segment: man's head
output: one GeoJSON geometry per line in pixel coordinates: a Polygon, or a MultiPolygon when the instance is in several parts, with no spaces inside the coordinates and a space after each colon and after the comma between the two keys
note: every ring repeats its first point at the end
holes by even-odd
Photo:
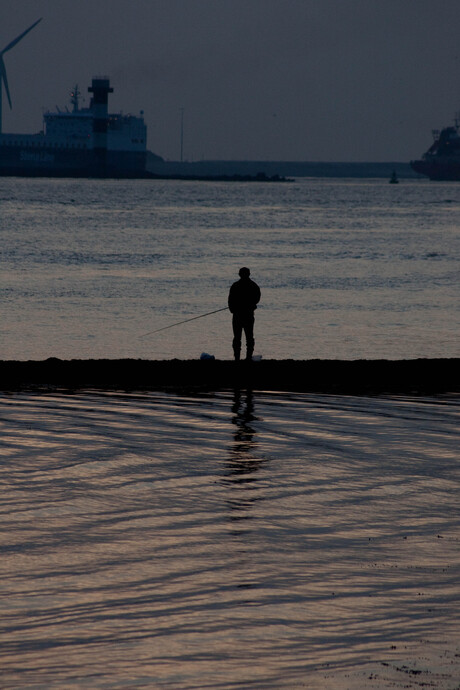
{"type": "Polygon", "coordinates": [[[239,276],[244,279],[247,278],[249,278],[250,274],[250,269],[246,267],[242,267],[239,271],[239,276]]]}

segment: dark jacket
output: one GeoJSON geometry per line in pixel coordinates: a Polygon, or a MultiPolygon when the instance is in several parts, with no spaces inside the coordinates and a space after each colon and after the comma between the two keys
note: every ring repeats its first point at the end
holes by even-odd
{"type": "Polygon", "coordinates": [[[261,292],[257,284],[249,278],[241,278],[232,285],[229,292],[228,301],[229,310],[233,313],[251,313],[257,308],[256,306],[260,300],[261,292]]]}

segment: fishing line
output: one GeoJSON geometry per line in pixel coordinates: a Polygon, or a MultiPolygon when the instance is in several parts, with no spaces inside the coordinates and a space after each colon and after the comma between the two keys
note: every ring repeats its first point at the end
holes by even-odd
{"type": "Polygon", "coordinates": [[[220,312],[228,309],[228,307],[224,307],[201,315],[184,320],[152,331],[139,336],[139,338],[142,338],[176,326],[198,319],[220,312]]]}

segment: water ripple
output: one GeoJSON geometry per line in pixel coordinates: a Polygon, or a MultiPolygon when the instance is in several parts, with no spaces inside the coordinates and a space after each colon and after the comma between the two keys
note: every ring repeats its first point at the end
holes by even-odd
{"type": "Polygon", "coordinates": [[[290,688],[305,687],[364,688],[370,663],[397,688],[407,679],[400,670],[415,657],[430,659],[431,681],[440,678],[434,657],[448,658],[450,679],[458,668],[458,577],[459,573],[458,436],[460,404],[456,399],[369,398],[251,393],[245,390],[199,397],[159,394],[22,394],[0,397],[1,574],[3,589],[0,626],[2,688],[290,688]]]}

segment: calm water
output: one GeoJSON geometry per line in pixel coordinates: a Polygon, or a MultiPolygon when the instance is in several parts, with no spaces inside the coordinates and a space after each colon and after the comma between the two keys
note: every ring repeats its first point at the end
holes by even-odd
{"type": "Polygon", "coordinates": [[[142,339],[145,332],[225,306],[229,287],[241,265],[249,265],[264,294],[256,322],[256,352],[267,358],[458,357],[458,305],[460,184],[407,181],[392,186],[385,180],[301,180],[290,184],[166,182],[153,181],[24,180],[0,178],[0,234],[2,293],[2,327],[0,359],[107,357],[198,358],[203,350],[225,360],[232,356],[229,313],[224,312],[142,339]]]}
{"type": "Polygon", "coordinates": [[[458,447],[460,407],[458,399],[365,398],[236,392],[211,396],[131,395],[96,393],[0,396],[0,511],[1,529],[0,672],[2,689],[141,688],[260,690],[306,688],[340,690],[418,687],[457,689],[460,667],[458,447]]]}

